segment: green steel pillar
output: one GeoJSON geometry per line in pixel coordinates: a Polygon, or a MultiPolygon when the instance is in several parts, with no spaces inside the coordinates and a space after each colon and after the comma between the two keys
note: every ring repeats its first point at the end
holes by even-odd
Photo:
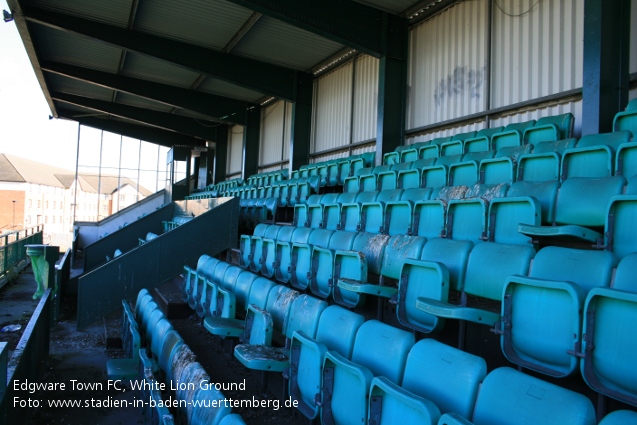
{"type": "Polygon", "coordinates": [[[250,176],[258,173],[259,153],[260,120],[261,109],[256,107],[246,111],[246,120],[247,124],[244,129],[243,148],[243,161],[242,174],[241,178],[245,180],[250,176]]]}
{"type": "Polygon", "coordinates": [[[628,102],[629,77],[630,13],[631,0],[585,0],[584,13],[584,43],[583,76],[582,131],[582,135],[599,133],[612,131],[612,124],[615,113],[623,110],[628,102]]]}
{"type": "Polygon", "coordinates": [[[312,119],[313,89],[313,78],[311,74],[297,74],[296,89],[297,87],[296,100],[293,105],[291,129],[291,139],[289,151],[289,167],[290,175],[293,170],[298,170],[300,166],[309,163],[310,155],[312,119]]]}
{"type": "Polygon", "coordinates": [[[383,155],[394,150],[398,146],[404,144],[407,88],[407,76],[408,64],[407,60],[408,40],[408,29],[407,20],[393,15],[384,14],[385,22],[383,26],[383,43],[385,54],[381,56],[379,68],[376,152],[376,164],[382,164],[383,155]]]}

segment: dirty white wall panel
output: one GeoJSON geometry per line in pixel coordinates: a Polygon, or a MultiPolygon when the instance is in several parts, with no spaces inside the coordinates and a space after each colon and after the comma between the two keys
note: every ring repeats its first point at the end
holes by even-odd
{"type": "Polygon", "coordinates": [[[379,60],[367,55],[362,55],[356,59],[355,66],[354,98],[353,121],[352,143],[373,139],[376,137],[377,125],[378,88],[379,68],[379,60]]]}
{"type": "Polygon", "coordinates": [[[570,112],[574,115],[574,122],[573,137],[579,138],[581,135],[582,100],[578,100],[576,101],[570,102],[538,109],[524,111],[524,112],[495,119],[491,121],[491,126],[505,126],[511,123],[524,122],[532,119],[536,120],[543,117],[548,116],[558,115],[570,112]]]}
{"type": "Polygon", "coordinates": [[[583,63],[583,36],[584,2],[580,0],[562,0],[540,1],[531,9],[537,0],[498,0],[501,10],[494,2],[493,11],[492,89],[492,107],[496,108],[577,88],[582,87],[583,63]],[[529,12],[519,17],[508,16],[502,10],[510,14],[529,12]]]}
{"type": "Polygon", "coordinates": [[[293,103],[286,103],[285,114],[285,121],[284,142],[282,160],[289,160],[290,145],[291,139],[291,134],[293,111],[293,103]]]}
{"type": "Polygon", "coordinates": [[[229,135],[227,155],[227,175],[234,174],[242,171],[243,140],[244,127],[236,125],[229,128],[229,135]]]}
{"type": "Polygon", "coordinates": [[[457,134],[473,131],[478,131],[486,127],[486,121],[481,121],[470,124],[462,126],[444,129],[421,134],[417,136],[406,139],[406,144],[411,144],[419,142],[423,142],[431,140],[438,137],[444,137],[453,136],[457,134]]]}
{"type": "Polygon", "coordinates": [[[630,4],[630,66],[629,66],[631,74],[637,72],[637,0],[633,0],[630,4]]]}
{"type": "Polygon", "coordinates": [[[352,91],[352,76],[353,64],[350,62],[318,79],[315,83],[314,134],[314,140],[312,152],[319,152],[349,143],[351,133],[352,91]]]}
{"type": "Polygon", "coordinates": [[[637,89],[633,89],[629,91],[629,101],[633,99],[637,98],[637,89]]]}
{"type": "Polygon", "coordinates": [[[485,74],[487,38],[487,0],[475,0],[463,2],[450,8],[437,16],[413,28],[410,33],[409,90],[407,121],[407,128],[411,129],[479,112],[485,110],[485,74]]]}
{"type": "Polygon", "coordinates": [[[267,167],[259,170],[259,174],[262,174],[270,172],[277,171],[281,170],[283,168],[287,168],[286,166],[282,166],[281,165],[277,166],[267,167]]]}
{"type": "Polygon", "coordinates": [[[375,144],[372,144],[372,145],[364,147],[359,147],[352,150],[352,155],[358,155],[369,152],[374,152],[376,151],[376,147],[375,144]]]}
{"type": "Polygon", "coordinates": [[[282,160],[282,153],[284,138],[284,125],[286,104],[283,100],[270,104],[262,110],[261,123],[261,128],[259,152],[259,166],[274,163],[282,160]]]}

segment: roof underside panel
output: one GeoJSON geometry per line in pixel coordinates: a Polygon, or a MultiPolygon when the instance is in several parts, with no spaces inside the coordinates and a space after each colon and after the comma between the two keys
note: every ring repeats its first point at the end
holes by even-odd
{"type": "Polygon", "coordinates": [[[59,101],[55,101],[56,107],[59,109],[63,109],[72,113],[74,117],[91,116],[97,116],[104,117],[108,116],[107,114],[90,109],[86,108],[80,106],[59,101]]]}
{"type": "Polygon", "coordinates": [[[56,74],[48,73],[46,76],[48,86],[52,92],[59,92],[79,95],[95,99],[107,101],[112,101],[113,90],[92,84],[56,74]]]}
{"type": "Polygon", "coordinates": [[[79,66],[101,71],[116,73],[121,55],[121,49],[106,44],[98,41],[36,24],[31,26],[35,45],[39,53],[40,60],[53,61],[79,66]]]}
{"type": "Polygon", "coordinates": [[[224,96],[247,101],[250,102],[255,102],[264,97],[264,94],[256,91],[251,90],[220,80],[207,77],[198,87],[198,91],[224,96]]]}
{"type": "Polygon", "coordinates": [[[143,98],[138,96],[132,95],[127,93],[119,92],[117,96],[117,103],[121,103],[127,105],[145,109],[163,112],[170,112],[172,109],[172,107],[167,105],[143,98]]]}
{"type": "Polygon", "coordinates": [[[265,16],[263,16],[241,40],[231,53],[235,54],[305,71],[344,47],[343,45],[332,41],[296,27],[265,16]]]}
{"type": "Polygon", "coordinates": [[[152,57],[137,53],[129,52],[126,57],[125,63],[123,68],[121,74],[127,76],[159,83],[172,85],[183,88],[189,88],[200,75],[195,72],[186,69],[152,57]]]}
{"type": "Polygon", "coordinates": [[[134,28],[141,31],[188,43],[218,50],[222,49],[252,14],[251,10],[220,0],[190,0],[186,2],[176,2],[172,0],[144,0],[139,2],[139,9],[134,28]]]}
{"type": "Polygon", "coordinates": [[[69,15],[83,18],[124,28],[127,27],[133,1],[131,0],[111,0],[107,1],[99,0],[32,0],[23,2],[27,5],[40,7],[46,10],[50,10],[58,12],[62,12],[69,15]]]}
{"type": "Polygon", "coordinates": [[[223,122],[221,120],[217,121],[211,120],[210,117],[185,109],[178,108],[173,111],[174,114],[195,119],[200,125],[214,127],[223,122]]]}
{"type": "Polygon", "coordinates": [[[412,0],[366,0],[362,1],[360,0],[357,2],[398,15],[402,13],[407,9],[419,2],[412,0]]]}

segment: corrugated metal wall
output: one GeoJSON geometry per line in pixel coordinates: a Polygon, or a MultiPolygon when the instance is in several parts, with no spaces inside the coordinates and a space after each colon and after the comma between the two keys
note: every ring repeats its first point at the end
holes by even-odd
{"type": "Polygon", "coordinates": [[[415,128],[479,112],[485,110],[485,79],[487,40],[487,0],[464,1],[412,29],[410,35],[409,93],[407,116],[407,128],[415,128]]]}
{"type": "Polygon", "coordinates": [[[352,104],[352,77],[353,63],[349,62],[343,66],[315,80],[315,96],[313,138],[314,142],[311,152],[319,152],[348,144],[350,139],[352,104]]]}
{"type": "Polygon", "coordinates": [[[463,133],[471,131],[478,131],[484,128],[486,123],[485,121],[480,121],[472,124],[455,127],[424,133],[414,137],[409,138],[406,140],[406,144],[412,144],[414,143],[428,141],[438,137],[443,137],[452,136],[456,134],[463,133]]]}
{"type": "Polygon", "coordinates": [[[354,98],[352,139],[352,143],[373,139],[376,137],[377,125],[378,88],[379,68],[379,60],[367,55],[363,55],[356,58],[355,63],[354,98]]]}
{"type": "Polygon", "coordinates": [[[494,4],[493,14],[492,85],[492,107],[500,107],[577,88],[582,87],[583,53],[583,20],[584,2],[580,0],[562,0],[540,1],[531,9],[537,0],[500,0],[494,4]],[[520,17],[508,16],[503,12],[516,15],[527,12],[520,17]]]}
{"type": "Polygon", "coordinates": [[[238,173],[242,172],[243,142],[244,127],[236,125],[229,128],[227,156],[227,175],[238,173]]]}
{"type": "Polygon", "coordinates": [[[260,151],[259,166],[266,165],[281,161],[289,157],[289,145],[290,137],[292,104],[282,101],[278,101],[262,109],[261,125],[260,144],[259,153],[260,151]]]}

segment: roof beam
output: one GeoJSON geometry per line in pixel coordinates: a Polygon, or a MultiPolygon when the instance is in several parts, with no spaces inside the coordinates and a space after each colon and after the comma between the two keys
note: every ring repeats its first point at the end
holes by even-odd
{"type": "Polygon", "coordinates": [[[166,113],[120,104],[69,94],[57,92],[52,92],[52,98],[57,101],[93,110],[107,114],[135,121],[158,128],[175,132],[207,140],[213,140],[216,136],[216,132],[213,127],[205,126],[199,123],[194,119],[166,113]]]}
{"type": "Polygon", "coordinates": [[[29,6],[22,5],[23,14],[27,20],[59,30],[92,38],[123,49],[151,56],[197,72],[266,94],[290,101],[295,101],[295,76],[299,71],[260,61],[237,56],[178,41],[64,14],[29,6]]]}
{"type": "Polygon", "coordinates": [[[262,14],[255,12],[250,16],[242,26],[235,34],[223,49],[223,52],[228,53],[233,49],[258,21],[261,18],[262,14]]]}
{"type": "Polygon", "coordinates": [[[319,35],[376,57],[386,56],[387,52],[387,46],[386,39],[390,22],[402,22],[406,26],[407,20],[387,12],[350,0],[332,0],[310,1],[286,0],[227,0],[231,2],[319,35]]]}
{"type": "Polygon", "coordinates": [[[58,108],[58,117],[76,121],[83,125],[132,138],[142,140],[171,148],[175,145],[198,146],[204,146],[206,142],[185,135],[152,127],[140,125],[90,116],[78,116],[77,112],[70,111],[64,108],[58,108]]]}
{"type": "Polygon", "coordinates": [[[141,97],[173,107],[187,109],[207,116],[213,119],[222,120],[236,124],[245,125],[245,110],[256,105],[247,102],[206,93],[189,90],[169,85],[114,74],[55,62],[42,62],[41,67],[45,71],[107,88],[141,97]]]}

